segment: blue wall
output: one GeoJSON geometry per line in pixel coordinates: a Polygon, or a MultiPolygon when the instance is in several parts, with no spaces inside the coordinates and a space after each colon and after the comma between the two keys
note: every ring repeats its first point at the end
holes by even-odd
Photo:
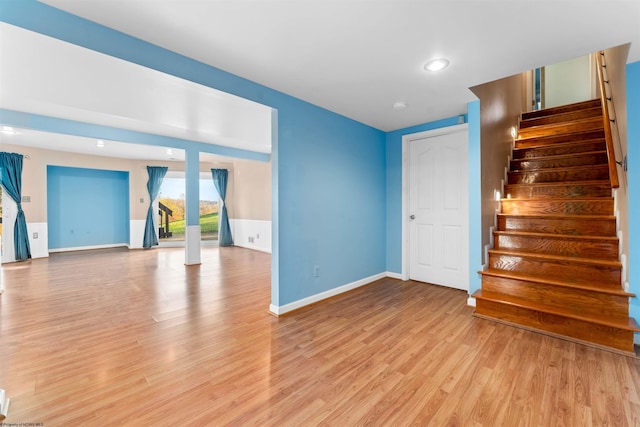
{"type": "MultiPolygon", "coordinates": [[[[386,188],[385,183],[385,133],[271,89],[33,0],[0,2],[0,20],[21,27],[261,103],[277,109],[277,141],[273,141],[273,184],[273,232],[272,280],[275,287],[272,304],[281,305],[385,271],[386,188]],[[320,277],[313,277],[314,266],[320,266],[320,277]]],[[[216,152],[214,147],[173,139],[168,142],[165,138],[111,128],[30,115],[32,121],[53,121],[57,132],[112,139],[119,134],[136,138],[133,142],[186,148],[188,159],[192,151],[216,152]]],[[[5,111],[3,116],[12,116],[15,112],[5,111]]]]}
{"type": "Polygon", "coordinates": [[[129,243],[129,172],[51,166],[47,166],[47,204],[48,240],[50,249],[70,248],[129,243]]]}
{"type": "Polygon", "coordinates": [[[279,108],[279,195],[278,206],[280,239],[279,246],[280,268],[280,303],[284,304],[385,271],[385,166],[384,133],[356,123],[348,119],[306,104],[287,112],[279,108]],[[315,265],[319,267],[320,276],[316,278],[313,274],[315,265]]]}
{"type": "MultiPolygon", "coordinates": [[[[638,167],[640,163],[640,61],[626,65],[626,85],[628,140],[628,187],[629,249],[628,260],[630,292],[634,292],[637,296],[631,300],[630,309],[630,315],[640,322],[640,202],[640,171],[638,167]]],[[[640,334],[636,334],[636,343],[640,343],[640,334]]]]}

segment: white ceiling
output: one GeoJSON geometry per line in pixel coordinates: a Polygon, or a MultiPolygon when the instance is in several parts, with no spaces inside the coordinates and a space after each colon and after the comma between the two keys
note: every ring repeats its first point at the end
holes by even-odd
{"type": "Polygon", "coordinates": [[[475,98],[467,88],[544,65],[552,64],[599,50],[631,42],[629,62],[640,60],[640,1],[636,0],[370,0],[98,0],[42,0],[43,2],[315,104],[385,131],[392,130],[457,115],[466,111],[466,103],[475,98]],[[450,67],[438,74],[424,72],[423,65],[428,60],[442,55],[451,61],[450,67]],[[393,110],[392,103],[403,100],[409,106],[404,110],[393,110]]]}

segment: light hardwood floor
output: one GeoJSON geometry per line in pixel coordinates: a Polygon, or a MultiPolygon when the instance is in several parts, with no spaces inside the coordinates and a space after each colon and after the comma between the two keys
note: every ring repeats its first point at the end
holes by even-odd
{"type": "Polygon", "coordinates": [[[425,425],[496,426],[626,426],[640,426],[640,360],[522,330],[473,317],[464,292],[420,283],[386,279],[277,319],[266,312],[270,301],[270,255],[240,248],[203,248],[202,265],[185,267],[183,249],[109,250],[61,254],[23,264],[4,265],[2,271],[6,292],[0,296],[0,385],[12,400],[7,423],[42,423],[46,426],[177,425],[339,426],[360,425],[383,426],[425,425]]]}

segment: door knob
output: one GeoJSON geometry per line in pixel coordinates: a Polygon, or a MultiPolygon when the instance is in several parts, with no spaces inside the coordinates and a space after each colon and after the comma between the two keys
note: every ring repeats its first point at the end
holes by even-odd
{"type": "Polygon", "coordinates": [[[410,219],[413,220],[415,219],[415,215],[410,215],[410,219]]]}

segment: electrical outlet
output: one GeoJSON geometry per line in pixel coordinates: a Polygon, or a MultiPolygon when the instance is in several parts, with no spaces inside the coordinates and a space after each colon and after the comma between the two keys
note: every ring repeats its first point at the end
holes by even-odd
{"type": "Polygon", "coordinates": [[[254,238],[252,237],[248,237],[248,241],[249,243],[253,243],[254,242],[254,238]]]}
{"type": "Polygon", "coordinates": [[[320,275],[319,266],[315,266],[314,269],[314,277],[319,277],[320,275]]]}
{"type": "Polygon", "coordinates": [[[30,203],[30,196],[22,196],[22,202],[25,203],[30,203]]]}
{"type": "Polygon", "coordinates": [[[256,234],[256,239],[259,239],[259,233],[256,234]]]}
{"type": "Polygon", "coordinates": [[[144,198],[142,197],[138,200],[140,200],[140,203],[144,203],[144,198]]]}
{"type": "Polygon", "coordinates": [[[38,232],[34,232],[33,235],[33,239],[38,239],[38,232]]]}

